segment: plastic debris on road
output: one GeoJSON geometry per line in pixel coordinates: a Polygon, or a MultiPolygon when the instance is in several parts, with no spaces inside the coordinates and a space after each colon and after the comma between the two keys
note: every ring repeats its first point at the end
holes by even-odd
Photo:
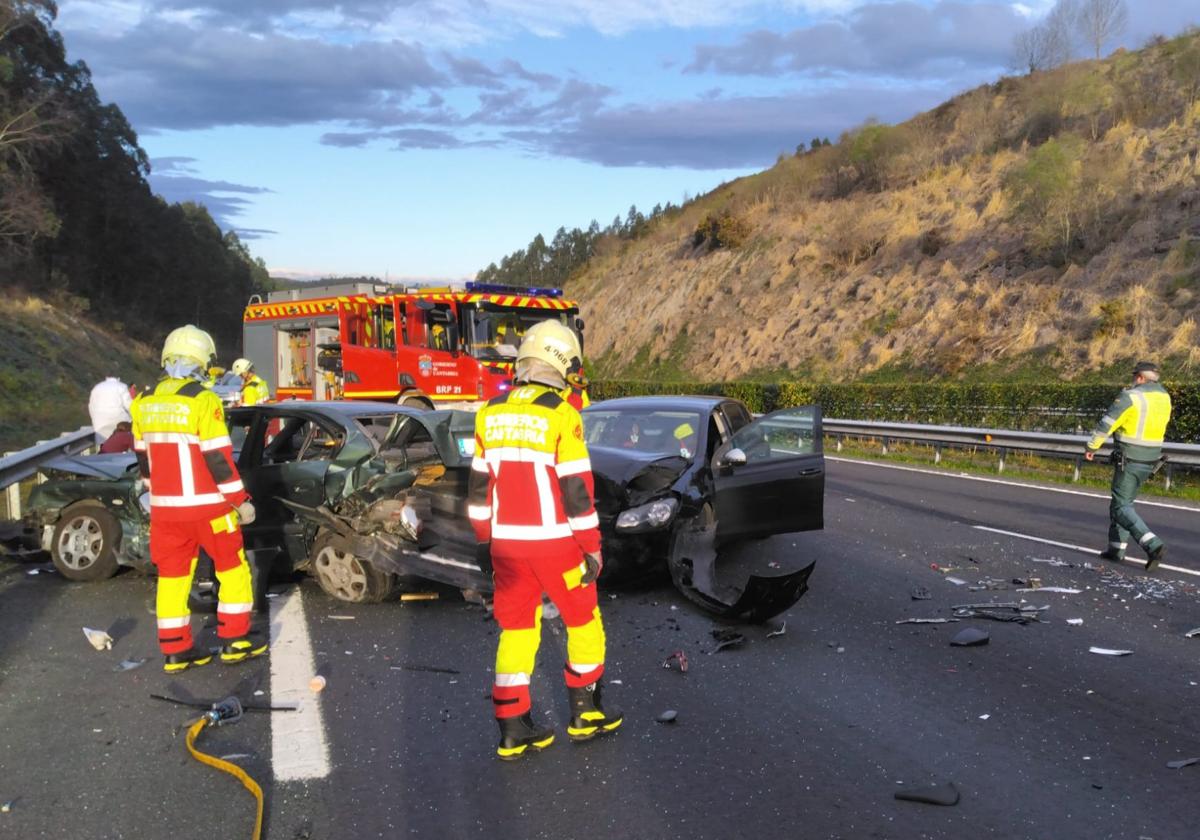
{"type": "Polygon", "coordinates": [[[1074,588],[1053,586],[1041,587],[1022,588],[1015,591],[1022,592],[1036,591],[1040,593],[1080,594],[1082,590],[1074,588]]]}
{"type": "Polygon", "coordinates": [[[1084,622],[1082,618],[1073,618],[1065,620],[1069,625],[1076,626],[1081,626],[1084,622]]]}
{"type": "Polygon", "coordinates": [[[1023,624],[1041,621],[1039,614],[1049,607],[1015,602],[992,602],[990,603],[967,604],[952,606],[953,615],[958,618],[982,618],[1004,622],[1013,622],[1023,624]]]}
{"type": "Polygon", "coordinates": [[[719,652],[726,649],[743,646],[747,638],[741,633],[727,629],[722,630],[718,629],[711,630],[712,637],[716,640],[717,644],[712,653],[719,652]]]}
{"type": "Polygon", "coordinates": [[[686,673],[688,669],[688,660],[686,655],[681,649],[673,653],[662,662],[662,667],[669,670],[677,666],[680,673],[686,673]]]}
{"type": "Polygon", "coordinates": [[[657,718],[657,722],[662,723],[674,723],[677,718],[677,710],[669,709],[662,712],[657,718]]]}
{"type": "Polygon", "coordinates": [[[107,632],[84,627],[82,630],[89,643],[98,651],[112,649],[113,639],[107,632]]]}
{"type": "Polygon", "coordinates": [[[929,600],[933,597],[927,587],[917,585],[911,588],[910,593],[911,600],[929,600]]]}
{"type": "Polygon", "coordinates": [[[894,624],[939,624],[957,622],[959,619],[941,618],[908,618],[897,620],[894,624]]]}
{"type": "Polygon", "coordinates": [[[145,658],[141,658],[139,659],[125,659],[112,669],[118,672],[133,670],[142,666],[148,660],[145,658]]]}
{"type": "Polygon", "coordinates": [[[310,680],[309,685],[310,691],[317,693],[321,692],[327,686],[327,681],[325,677],[321,675],[316,675],[310,680]]]}
{"type": "Polygon", "coordinates": [[[960,795],[953,782],[947,782],[943,784],[897,791],[894,794],[894,798],[901,801],[908,801],[943,806],[954,806],[960,801],[960,795]]]}
{"type": "Polygon", "coordinates": [[[0,805],[0,813],[10,813],[13,807],[14,801],[8,801],[0,805]]]}
{"type": "Polygon", "coordinates": [[[1185,638],[1191,638],[1195,637],[1200,634],[1200,626],[1185,633],[1185,638]]]}
{"type": "Polygon", "coordinates": [[[1057,558],[1046,558],[1030,557],[1029,559],[1033,562],[1058,567],[1074,567],[1074,563],[1069,563],[1057,558]]]}
{"type": "Polygon", "coordinates": [[[948,576],[944,578],[948,582],[958,586],[966,585],[967,581],[956,577],[948,576]]]}
{"type": "Polygon", "coordinates": [[[1089,652],[1102,655],[1113,656],[1126,656],[1130,655],[1134,652],[1129,650],[1112,649],[1097,647],[1093,646],[1089,648],[1089,652]]]}
{"type": "Polygon", "coordinates": [[[1179,769],[1199,763],[1200,763],[1200,757],[1189,758],[1167,762],[1167,767],[1171,769],[1179,769]]]}
{"type": "Polygon", "coordinates": [[[972,627],[968,627],[959,631],[950,641],[951,646],[979,646],[988,644],[990,641],[990,635],[985,631],[972,627]]]}

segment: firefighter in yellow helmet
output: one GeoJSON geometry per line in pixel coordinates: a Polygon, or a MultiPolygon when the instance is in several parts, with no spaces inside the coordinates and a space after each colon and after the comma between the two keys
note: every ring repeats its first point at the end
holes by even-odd
{"type": "Polygon", "coordinates": [[[567,660],[563,668],[572,712],[566,734],[577,742],[615,731],[623,721],[620,713],[605,710],[601,704],[601,681],[605,659],[605,636],[598,604],[596,580],[603,565],[590,462],[579,413],[561,396],[572,359],[580,354],[575,334],[557,321],[545,321],[531,328],[518,349],[515,389],[494,399],[478,412],[475,429],[475,450],[468,487],[468,513],[481,547],[481,563],[490,556],[495,582],[494,615],[501,628],[496,659],[493,704],[500,731],[498,756],[507,761],[551,745],[555,736],[553,729],[534,724],[531,714],[530,680],[540,642],[543,593],[549,595],[567,627],[567,660]]]}
{"type": "Polygon", "coordinates": [[[1172,407],[1170,396],[1159,382],[1159,368],[1152,362],[1139,362],[1133,369],[1133,385],[1121,391],[1099,422],[1086,446],[1085,456],[1090,462],[1111,434],[1115,441],[1114,472],[1111,487],[1109,545],[1100,555],[1103,559],[1119,562],[1123,560],[1130,535],[1147,554],[1147,571],[1154,571],[1167,552],[1162,539],[1151,531],[1135,510],[1134,501],[1143,483],[1157,471],[1162,453],[1162,446],[1172,407]]]}
{"type": "Polygon", "coordinates": [[[242,379],[242,405],[253,405],[265,402],[270,399],[269,387],[265,381],[254,372],[254,364],[246,358],[239,358],[232,363],[231,371],[242,379]]]}
{"type": "Polygon", "coordinates": [[[188,598],[200,548],[212,559],[220,586],[217,613],[221,661],[232,664],[266,653],[267,643],[249,639],[250,619],[253,603],[251,577],[243,549],[241,524],[253,522],[255,511],[237,470],[220,397],[203,386],[205,367],[216,352],[210,335],[190,324],[169,333],[160,359],[166,376],[132,402],[132,428],[141,475],[148,487],[150,504],[150,555],[158,571],[156,605],[158,640],[165,658],[164,671],[171,673],[210,663],[213,653],[193,645],[188,598]]]}

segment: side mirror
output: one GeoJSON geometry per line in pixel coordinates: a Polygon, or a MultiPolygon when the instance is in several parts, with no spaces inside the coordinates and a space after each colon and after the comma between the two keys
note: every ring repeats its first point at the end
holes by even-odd
{"type": "Polygon", "coordinates": [[[748,460],[744,451],[738,448],[733,448],[723,457],[723,464],[727,466],[733,466],[744,465],[748,460]]]}

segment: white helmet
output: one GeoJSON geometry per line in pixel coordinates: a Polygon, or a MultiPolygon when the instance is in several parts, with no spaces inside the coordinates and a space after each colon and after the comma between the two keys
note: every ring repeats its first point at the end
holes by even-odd
{"type": "Polygon", "coordinates": [[[253,362],[245,358],[239,358],[232,363],[231,368],[232,373],[238,376],[243,377],[250,372],[253,366],[253,362]]]}
{"type": "Polygon", "coordinates": [[[572,330],[558,321],[548,319],[538,323],[528,330],[519,348],[517,358],[518,363],[525,359],[537,359],[549,365],[565,378],[575,362],[582,354],[578,338],[572,330]]]}
{"type": "Polygon", "coordinates": [[[182,359],[193,362],[202,367],[207,367],[216,354],[215,343],[208,333],[190,324],[175,329],[167,336],[162,350],[161,363],[165,367],[170,359],[182,359]]]}

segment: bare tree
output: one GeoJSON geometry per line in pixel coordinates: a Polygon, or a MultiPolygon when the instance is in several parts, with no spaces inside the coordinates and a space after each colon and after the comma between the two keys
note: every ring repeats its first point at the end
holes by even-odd
{"type": "Polygon", "coordinates": [[[1019,33],[1014,37],[1012,66],[1030,73],[1053,68],[1069,62],[1073,56],[1073,34],[1075,30],[1076,8],[1074,0],[1059,0],[1041,23],[1019,33]]]}
{"type": "Polygon", "coordinates": [[[1121,34],[1128,22],[1128,11],[1124,0],[1082,0],[1075,16],[1077,28],[1082,37],[1093,49],[1095,58],[1100,59],[1103,46],[1111,40],[1121,34]]]}
{"type": "Polygon", "coordinates": [[[1047,68],[1044,50],[1044,32],[1039,25],[1016,33],[1013,40],[1013,52],[1012,67],[1030,74],[1047,68]]]}

